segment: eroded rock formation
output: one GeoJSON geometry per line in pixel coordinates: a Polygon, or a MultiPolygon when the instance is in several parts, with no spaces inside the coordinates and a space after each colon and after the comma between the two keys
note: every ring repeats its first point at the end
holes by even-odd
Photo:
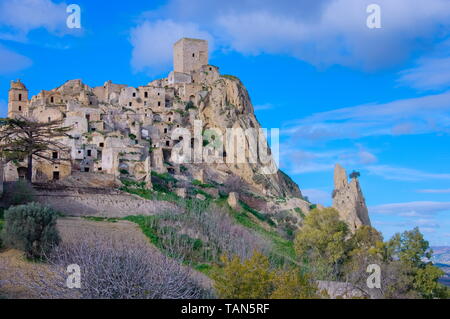
{"type": "Polygon", "coordinates": [[[348,177],[345,169],[340,165],[336,163],[334,174],[333,207],[338,210],[342,219],[347,222],[352,231],[363,225],[371,225],[365,200],[357,176],[353,177],[349,183],[348,181],[348,177]]]}

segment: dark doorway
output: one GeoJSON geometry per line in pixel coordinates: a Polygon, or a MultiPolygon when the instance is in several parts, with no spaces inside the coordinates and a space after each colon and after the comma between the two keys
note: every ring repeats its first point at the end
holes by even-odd
{"type": "Polygon", "coordinates": [[[169,149],[163,149],[163,158],[165,162],[169,162],[171,159],[171,150],[169,149]]]}
{"type": "Polygon", "coordinates": [[[20,167],[16,170],[18,171],[18,175],[19,179],[26,179],[27,172],[27,168],[25,167],[20,167]]]}
{"type": "Polygon", "coordinates": [[[60,178],[60,172],[56,171],[54,171],[53,174],[53,180],[59,180],[60,178]]]}

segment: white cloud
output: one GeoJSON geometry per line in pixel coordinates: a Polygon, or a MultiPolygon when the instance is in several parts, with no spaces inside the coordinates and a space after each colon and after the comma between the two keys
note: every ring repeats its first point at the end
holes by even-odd
{"type": "Polygon", "coordinates": [[[394,101],[386,103],[375,103],[337,109],[325,112],[317,113],[303,119],[292,122],[290,127],[283,129],[282,133],[292,136],[297,139],[301,138],[315,141],[320,140],[353,139],[369,136],[386,135],[421,134],[436,132],[450,133],[450,90],[443,93],[394,101]]]}
{"type": "Polygon", "coordinates": [[[422,189],[417,191],[420,193],[424,193],[437,194],[445,194],[450,193],[450,189],[422,189]]]}
{"type": "Polygon", "coordinates": [[[369,207],[370,214],[386,214],[402,216],[407,216],[411,217],[432,215],[437,213],[450,211],[450,202],[444,202],[422,201],[414,201],[416,202],[397,203],[385,204],[369,207]]]}
{"type": "Polygon", "coordinates": [[[425,226],[434,228],[438,228],[440,227],[439,223],[435,220],[433,219],[429,219],[421,218],[414,221],[418,226],[425,226]]]}
{"type": "Polygon", "coordinates": [[[40,28],[45,28],[48,32],[59,35],[62,35],[70,32],[66,25],[66,20],[68,15],[66,12],[67,4],[63,3],[55,3],[49,0],[0,0],[0,26],[11,28],[11,32],[3,32],[1,35],[2,38],[12,40],[25,41],[28,33],[32,30],[40,28]]]}
{"type": "Polygon", "coordinates": [[[339,163],[344,166],[354,169],[358,169],[364,167],[368,164],[374,163],[378,160],[376,156],[366,149],[360,144],[355,145],[354,149],[333,149],[325,151],[321,150],[300,150],[291,148],[289,145],[283,144],[280,147],[281,161],[282,167],[286,167],[289,172],[293,174],[311,173],[329,171],[333,171],[335,163],[339,163]]]}
{"type": "Polygon", "coordinates": [[[440,89],[450,87],[450,57],[444,57],[442,58],[427,58],[421,59],[416,67],[401,72],[401,77],[399,80],[400,83],[419,89],[425,90],[440,89]]]}
{"type": "Polygon", "coordinates": [[[208,40],[210,51],[213,51],[213,40],[209,33],[199,29],[198,25],[191,23],[177,23],[171,20],[160,20],[152,21],[146,20],[131,30],[131,36],[130,40],[133,47],[131,64],[135,71],[145,71],[151,73],[157,73],[167,69],[172,64],[172,48],[174,43],[182,37],[187,37],[200,38],[208,40]]]}
{"type": "Polygon", "coordinates": [[[203,27],[218,38],[223,47],[229,47],[244,54],[257,54],[264,53],[285,54],[321,66],[326,66],[336,64],[371,69],[388,66],[407,57],[413,52],[422,48],[428,48],[437,37],[448,35],[450,22],[450,3],[446,0],[379,0],[375,2],[381,6],[382,22],[382,29],[369,29],[366,25],[367,14],[366,9],[373,0],[289,0],[276,2],[267,0],[230,0],[226,2],[218,2],[207,0],[170,0],[166,6],[146,14],[146,16],[171,18],[180,23],[193,22],[203,27]]]}
{"type": "Polygon", "coordinates": [[[424,233],[436,233],[436,228],[432,227],[419,227],[419,230],[424,233]]]}
{"type": "Polygon", "coordinates": [[[31,66],[32,62],[28,57],[21,55],[10,50],[0,45],[0,74],[8,74],[16,72],[31,66]]]}
{"type": "Polygon", "coordinates": [[[369,174],[380,176],[388,180],[411,181],[434,180],[450,180],[450,174],[440,173],[431,173],[409,168],[397,167],[386,165],[373,165],[365,167],[369,174]]]}
{"type": "Polygon", "coordinates": [[[274,105],[269,103],[265,103],[265,104],[254,105],[254,109],[255,111],[259,111],[273,109],[274,107],[274,105]]]}
{"type": "Polygon", "coordinates": [[[421,90],[436,90],[450,88],[450,40],[447,40],[440,44],[428,55],[417,60],[416,65],[413,67],[399,73],[400,77],[397,81],[402,85],[406,85],[421,90]]]}

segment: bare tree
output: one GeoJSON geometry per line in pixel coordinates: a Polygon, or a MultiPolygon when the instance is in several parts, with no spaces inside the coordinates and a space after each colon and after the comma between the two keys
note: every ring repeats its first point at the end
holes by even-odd
{"type": "Polygon", "coordinates": [[[207,293],[193,278],[190,270],[175,260],[167,258],[144,242],[115,240],[102,236],[98,236],[93,232],[89,232],[81,239],[70,240],[57,246],[48,257],[49,268],[34,273],[32,280],[26,279],[21,274],[8,281],[15,286],[25,286],[40,298],[123,299],[182,299],[201,298],[207,293]],[[67,288],[66,281],[68,276],[67,265],[77,264],[81,271],[81,288],[67,288]]]}
{"type": "Polygon", "coordinates": [[[32,177],[33,161],[36,157],[55,164],[59,164],[63,161],[70,161],[69,147],[59,141],[63,138],[72,138],[68,133],[72,128],[63,126],[63,120],[56,120],[45,122],[40,122],[22,117],[14,119],[4,118],[0,119],[0,157],[7,162],[10,161],[20,161],[27,160],[27,169],[26,180],[31,181],[32,177]],[[53,152],[57,152],[57,156],[53,156],[53,152]]]}
{"type": "Polygon", "coordinates": [[[178,212],[170,211],[156,215],[157,218],[149,218],[147,222],[149,227],[156,230],[159,237],[159,242],[163,249],[168,255],[187,260],[197,259],[218,261],[221,254],[226,253],[233,255],[237,255],[242,259],[250,258],[255,250],[267,252],[271,249],[267,241],[251,232],[247,229],[235,223],[224,208],[215,205],[211,205],[204,210],[200,209],[193,209],[187,210],[182,215],[178,212]],[[183,236],[183,234],[190,234],[194,237],[201,240],[206,249],[196,249],[195,242],[188,236],[183,236]],[[199,257],[200,253],[206,254],[199,257]]]}
{"type": "Polygon", "coordinates": [[[245,186],[245,182],[244,181],[240,176],[234,175],[230,175],[226,180],[224,183],[223,190],[226,193],[234,192],[238,193],[242,193],[243,190],[245,186]]]}

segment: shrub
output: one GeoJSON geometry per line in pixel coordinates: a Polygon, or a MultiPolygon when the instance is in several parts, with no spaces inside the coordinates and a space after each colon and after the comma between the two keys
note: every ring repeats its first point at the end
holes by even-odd
{"type": "Polygon", "coordinates": [[[143,188],[143,190],[146,186],[146,182],[142,181],[137,181],[127,178],[124,178],[120,179],[121,183],[126,187],[139,188],[143,188]]]}
{"type": "Polygon", "coordinates": [[[151,250],[147,245],[131,242],[120,242],[105,238],[99,238],[94,241],[96,246],[92,245],[93,240],[78,240],[78,242],[63,245],[57,248],[52,255],[50,261],[55,265],[64,267],[76,260],[82,270],[82,279],[81,298],[95,298],[128,299],[134,298],[145,299],[199,298],[203,295],[202,288],[191,277],[190,271],[180,266],[178,262],[167,258],[158,253],[151,250]]]}
{"type": "Polygon", "coordinates": [[[140,225],[146,236],[162,251],[167,255],[178,258],[182,258],[194,265],[218,262],[221,255],[226,253],[244,258],[248,258],[254,250],[268,251],[268,243],[263,239],[253,234],[242,226],[235,224],[227,212],[222,208],[212,205],[206,208],[199,205],[205,205],[205,201],[185,200],[190,204],[185,207],[186,211],[181,214],[177,212],[165,212],[152,216],[129,216],[124,218],[140,225]]]}
{"type": "Polygon", "coordinates": [[[243,190],[245,186],[245,182],[243,180],[240,176],[232,175],[230,175],[226,180],[221,188],[221,191],[227,194],[230,192],[242,193],[243,190]]]}
{"type": "Polygon", "coordinates": [[[354,171],[348,176],[352,179],[355,179],[360,177],[360,172],[356,171],[354,171]]]}
{"type": "Polygon", "coordinates": [[[190,109],[197,109],[192,101],[190,101],[186,103],[185,107],[185,111],[188,111],[190,109]]]}
{"type": "Polygon", "coordinates": [[[200,181],[196,179],[192,180],[192,185],[201,187],[202,188],[214,188],[215,186],[213,184],[203,183],[200,181]]]}
{"type": "Polygon", "coordinates": [[[179,261],[167,258],[144,242],[130,238],[125,239],[121,237],[100,234],[92,230],[81,230],[77,233],[69,234],[67,239],[54,249],[49,255],[47,261],[50,267],[37,269],[32,278],[20,275],[10,279],[11,284],[29,288],[40,298],[121,299],[161,299],[184,298],[189,299],[206,297],[210,294],[196,280],[189,268],[181,266],[179,261]],[[76,264],[80,267],[81,275],[81,289],[71,289],[67,287],[67,265],[76,264]]]}
{"type": "Polygon", "coordinates": [[[223,265],[223,269],[214,273],[215,288],[220,298],[247,299],[295,299],[318,298],[317,287],[313,282],[309,275],[300,273],[298,269],[272,270],[268,257],[258,252],[254,252],[252,257],[243,261],[238,257],[228,258],[226,255],[221,258],[223,265]]]}
{"type": "Polygon", "coordinates": [[[243,209],[249,212],[261,221],[266,222],[270,225],[272,226],[276,226],[276,225],[272,219],[266,215],[263,214],[259,212],[252,208],[244,202],[243,201],[239,201],[239,202],[243,209]]]}
{"type": "Polygon", "coordinates": [[[28,181],[24,180],[19,180],[5,190],[3,197],[5,201],[8,206],[17,205],[21,205],[29,203],[34,200],[35,192],[32,186],[28,181]]]}
{"type": "Polygon", "coordinates": [[[224,256],[220,259],[224,265],[222,272],[218,272],[214,274],[215,288],[220,298],[228,299],[232,298],[239,299],[268,299],[273,289],[273,283],[274,274],[270,269],[269,259],[259,252],[255,252],[251,258],[242,262],[238,256],[231,258],[224,256]]]}
{"type": "Polygon", "coordinates": [[[346,250],[346,244],[345,240],[349,233],[348,227],[346,223],[340,220],[338,211],[332,208],[326,208],[322,210],[313,209],[305,218],[302,222],[303,226],[297,234],[294,243],[297,254],[301,259],[307,259],[309,269],[318,279],[327,280],[336,280],[339,273],[339,267],[345,258],[346,250]]]}
{"type": "Polygon", "coordinates": [[[316,283],[312,280],[308,274],[302,274],[299,270],[295,269],[280,271],[275,275],[274,280],[274,290],[270,297],[272,299],[309,299],[322,297],[318,293],[318,288],[316,283]]]}
{"type": "Polygon", "coordinates": [[[175,178],[170,174],[166,172],[167,173],[158,173],[152,170],[151,175],[151,182],[152,180],[154,190],[161,192],[168,193],[169,193],[171,188],[177,183],[177,179],[175,178]]]}
{"type": "Polygon", "coordinates": [[[29,259],[43,259],[48,254],[52,247],[58,244],[60,239],[56,226],[57,213],[50,208],[41,205],[37,203],[29,203],[31,204],[12,207],[5,211],[5,221],[4,228],[2,232],[2,237],[5,245],[23,250],[29,259]]]}

